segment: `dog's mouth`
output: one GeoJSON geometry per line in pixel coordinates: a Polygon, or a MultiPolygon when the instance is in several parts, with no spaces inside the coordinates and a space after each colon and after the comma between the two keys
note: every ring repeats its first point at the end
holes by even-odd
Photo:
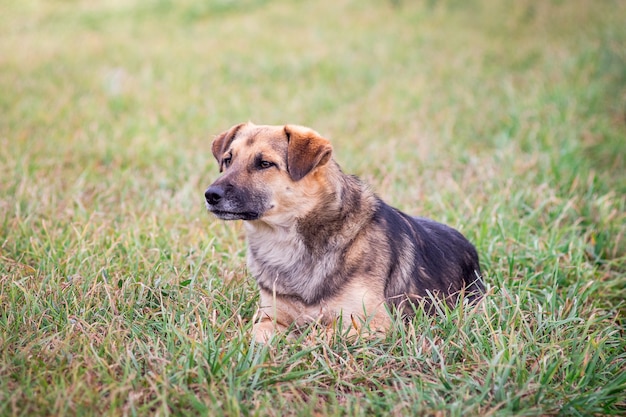
{"type": "Polygon", "coordinates": [[[260,217],[260,213],[256,212],[237,212],[217,210],[213,209],[208,210],[220,219],[225,220],[256,220],[260,217]]]}

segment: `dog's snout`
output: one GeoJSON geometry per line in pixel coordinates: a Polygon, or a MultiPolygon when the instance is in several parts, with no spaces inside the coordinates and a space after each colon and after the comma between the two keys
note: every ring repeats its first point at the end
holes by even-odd
{"type": "Polygon", "coordinates": [[[208,188],[205,192],[205,196],[207,203],[211,205],[215,205],[219,203],[220,201],[224,196],[224,190],[222,187],[213,185],[208,188]]]}

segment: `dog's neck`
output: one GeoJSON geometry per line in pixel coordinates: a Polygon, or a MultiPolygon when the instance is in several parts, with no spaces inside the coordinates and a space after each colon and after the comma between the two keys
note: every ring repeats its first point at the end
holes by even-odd
{"type": "Polygon", "coordinates": [[[365,224],[369,222],[374,214],[378,200],[372,191],[356,177],[344,174],[338,165],[332,161],[326,172],[327,186],[319,198],[318,203],[308,215],[297,220],[296,227],[297,233],[301,236],[307,248],[313,252],[322,250],[330,245],[336,249],[352,241],[365,224]]]}

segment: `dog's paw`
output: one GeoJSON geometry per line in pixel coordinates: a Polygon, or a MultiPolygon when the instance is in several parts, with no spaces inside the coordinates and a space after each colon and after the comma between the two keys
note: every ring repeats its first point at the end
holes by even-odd
{"type": "Polygon", "coordinates": [[[271,321],[261,321],[263,322],[256,323],[253,327],[253,332],[252,330],[254,340],[258,343],[266,344],[270,342],[272,338],[276,335],[276,329],[274,325],[271,321]]]}

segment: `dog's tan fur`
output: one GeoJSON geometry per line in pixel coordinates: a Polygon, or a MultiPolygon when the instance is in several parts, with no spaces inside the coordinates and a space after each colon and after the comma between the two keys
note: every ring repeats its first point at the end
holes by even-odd
{"type": "Polygon", "coordinates": [[[258,341],[267,341],[277,331],[283,331],[291,326],[315,322],[331,326],[340,315],[344,325],[358,332],[361,323],[367,322],[369,330],[385,330],[391,322],[385,305],[392,305],[410,315],[416,302],[432,292],[454,301],[463,289],[471,286],[476,294],[481,292],[478,262],[474,249],[458,232],[429,220],[411,218],[386,205],[366,186],[356,178],[343,173],[332,157],[332,148],[329,141],[311,129],[300,126],[259,126],[248,123],[235,126],[217,137],[211,148],[223,174],[205,193],[210,211],[225,220],[244,219],[248,242],[248,267],[260,286],[260,305],[253,334],[258,341]],[[453,249],[450,261],[446,253],[453,249]],[[442,252],[429,255],[429,250],[442,252]]]}

